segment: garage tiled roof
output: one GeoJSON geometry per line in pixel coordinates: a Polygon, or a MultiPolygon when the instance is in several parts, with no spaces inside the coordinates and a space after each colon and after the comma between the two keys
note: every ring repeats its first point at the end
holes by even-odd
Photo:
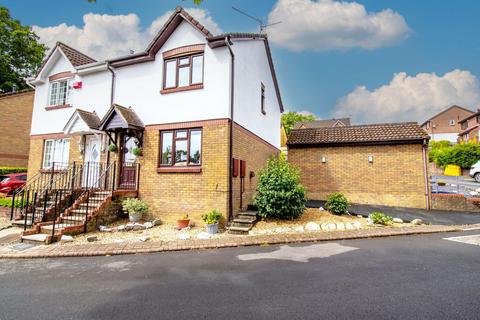
{"type": "Polygon", "coordinates": [[[344,127],[299,129],[293,130],[289,136],[286,144],[290,146],[313,145],[339,145],[362,144],[389,144],[403,142],[420,142],[429,138],[428,134],[415,122],[408,122],[404,123],[373,124],[365,125],[359,125],[344,127]]]}

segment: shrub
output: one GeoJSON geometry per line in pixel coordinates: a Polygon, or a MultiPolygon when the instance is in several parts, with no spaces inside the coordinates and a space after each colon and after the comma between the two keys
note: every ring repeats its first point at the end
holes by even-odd
{"type": "Polygon", "coordinates": [[[305,191],[304,187],[299,183],[300,175],[298,170],[288,163],[282,154],[277,159],[273,157],[268,161],[266,167],[260,171],[257,189],[257,193],[254,200],[254,204],[258,210],[258,215],[263,218],[268,218],[291,219],[298,218],[304,212],[306,200],[305,191]]]}
{"type": "Polygon", "coordinates": [[[0,167],[0,175],[3,175],[15,173],[22,173],[27,172],[27,168],[23,167],[0,167]]]}
{"type": "Polygon", "coordinates": [[[370,220],[375,224],[379,224],[384,225],[390,224],[393,222],[393,218],[384,214],[380,212],[372,212],[369,216],[370,220]]]}
{"type": "Polygon", "coordinates": [[[349,203],[346,197],[341,193],[337,192],[338,193],[333,193],[329,195],[328,195],[325,207],[327,210],[334,214],[339,215],[347,213],[347,210],[349,206],[349,203]]]}
{"type": "Polygon", "coordinates": [[[450,164],[457,165],[464,169],[468,169],[480,159],[480,145],[473,143],[467,143],[457,144],[453,146],[448,145],[445,143],[439,143],[444,141],[440,141],[436,143],[430,144],[429,159],[435,162],[437,166],[444,168],[450,164]]]}
{"type": "Polygon", "coordinates": [[[203,221],[207,224],[214,224],[218,223],[221,219],[222,218],[222,214],[215,210],[213,210],[203,215],[202,216],[203,221]]]}
{"type": "MultiPolygon", "coordinates": [[[[0,198],[0,207],[4,207],[11,208],[12,206],[12,198],[0,198]]],[[[16,199],[14,204],[15,208],[17,208],[21,206],[21,203],[22,199],[20,198],[16,199]]],[[[26,199],[24,199],[24,203],[26,203],[26,199]]]]}
{"type": "Polygon", "coordinates": [[[142,214],[142,215],[147,213],[149,209],[148,205],[143,201],[139,199],[135,198],[128,198],[122,202],[122,206],[124,211],[128,212],[130,214],[142,214]]]}
{"type": "Polygon", "coordinates": [[[119,150],[118,149],[117,145],[112,143],[112,145],[111,143],[108,147],[108,151],[114,153],[115,153],[119,150]]]}

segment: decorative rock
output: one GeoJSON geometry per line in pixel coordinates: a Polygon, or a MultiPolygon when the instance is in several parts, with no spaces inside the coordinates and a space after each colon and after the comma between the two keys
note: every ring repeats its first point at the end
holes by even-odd
{"type": "Polygon", "coordinates": [[[370,226],[374,225],[373,221],[369,218],[367,218],[367,224],[370,226]]]}
{"type": "Polygon", "coordinates": [[[320,225],[314,222],[309,222],[305,225],[305,229],[308,231],[319,231],[320,229],[320,225]]]}
{"type": "Polygon", "coordinates": [[[139,223],[135,223],[133,226],[133,230],[144,230],[145,228],[145,226],[144,225],[139,223]]]}
{"type": "Polygon", "coordinates": [[[357,218],[363,218],[363,216],[361,215],[357,215],[357,218]]]}
{"type": "Polygon", "coordinates": [[[303,226],[296,226],[298,227],[294,227],[293,230],[297,232],[304,232],[305,230],[303,226]]]}
{"type": "Polygon", "coordinates": [[[275,233],[286,233],[291,231],[291,228],[287,227],[279,227],[281,228],[277,228],[273,231],[275,231],[275,233]]]}
{"type": "Polygon", "coordinates": [[[399,218],[393,218],[393,222],[396,223],[403,223],[403,220],[399,218]]]}
{"type": "Polygon", "coordinates": [[[319,211],[324,211],[325,210],[322,206],[321,208],[320,206],[319,211]]]}
{"type": "Polygon", "coordinates": [[[113,243],[123,243],[126,241],[123,239],[117,239],[113,241],[115,242],[113,243]]]}
{"type": "Polygon", "coordinates": [[[128,231],[133,230],[134,226],[134,225],[133,223],[129,223],[125,225],[125,231],[128,231]]]}
{"type": "Polygon", "coordinates": [[[353,224],[354,228],[357,229],[361,229],[362,227],[361,223],[357,221],[356,220],[353,224]]]}
{"type": "Polygon", "coordinates": [[[324,231],[329,231],[329,227],[327,223],[322,223],[321,225],[321,229],[324,231]]]}
{"type": "Polygon", "coordinates": [[[411,224],[418,225],[424,224],[422,223],[424,222],[420,219],[415,219],[411,221],[411,224]]]}
{"type": "Polygon", "coordinates": [[[336,226],[337,229],[340,230],[345,230],[346,228],[344,223],[337,223],[336,226]]]}
{"type": "Polygon", "coordinates": [[[201,232],[197,234],[197,239],[210,239],[211,237],[211,235],[209,233],[205,232],[201,232]]]}
{"type": "Polygon", "coordinates": [[[139,240],[143,242],[145,242],[149,240],[151,238],[148,236],[141,236],[143,237],[139,237],[139,240]]]}
{"type": "Polygon", "coordinates": [[[89,242],[93,242],[98,240],[97,236],[89,236],[88,238],[87,236],[87,241],[89,242]]]}
{"type": "Polygon", "coordinates": [[[334,223],[330,223],[328,224],[328,228],[331,232],[332,231],[337,229],[337,225],[334,223]]]}
{"type": "Polygon", "coordinates": [[[345,222],[345,227],[347,230],[351,230],[355,229],[354,225],[352,223],[348,222],[346,224],[345,222]]]}
{"type": "Polygon", "coordinates": [[[477,196],[479,193],[475,191],[471,191],[468,193],[472,196],[477,196]]]}
{"type": "Polygon", "coordinates": [[[187,233],[182,233],[178,235],[178,238],[182,240],[185,240],[190,239],[190,235],[187,233]]]}
{"type": "Polygon", "coordinates": [[[153,227],[155,225],[151,222],[148,222],[144,223],[144,225],[145,229],[149,229],[153,227]]]}
{"type": "Polygon", "coordinates": [[[123,230],[124,232],[126,228],[125,225],[121,225],[117,227],[117,231],[122,232],[123,230]]]}
{"type": "Polygon", "coordinates": [[[157,226],[162,224],[162,221],[159,219],[154,219],[151,223],[154,225],[152,226],[157,226]]]}
{"type": "Polygon", "coordinates": [[[183,231],[187,231],[191,230],[191,227],[189,226],[187,227],[186,227],[180,230],[183,231]]]}
{"type": "Polygon", "coordinates": [[[99,228],[100,232],[112,232],[113,230],[114,229],[103,226],[100,226],[99,228]]]}
{"type": "Polygon", "coordinates": [[[63,242],[73,242],[74,240],[72,236],[66,235],[62,235],[61,240],[63,242]]]}

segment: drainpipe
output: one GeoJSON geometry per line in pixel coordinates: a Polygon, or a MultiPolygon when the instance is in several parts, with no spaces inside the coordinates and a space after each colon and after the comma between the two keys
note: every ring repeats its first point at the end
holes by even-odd
{"type": "Polygon", "coordinates": [[[228,199],[228,218],[230,221],[233,217],[233,183],[232,179],[233,167],[233,135],[234,103],[234,68],[235,56],[231,48],[230,41],[230,37],[226,35],[225,39],[225,43],[229,51],[231,58],[230,83],[230,111],[229,134],[229,161],[228,176],[229,174],[228,183],[228,188],[229,192],[228,199]]]}
{"type": "Polygon", "coordinates": [[[428,171],[427,152],[428,144],[426,139],[424,139],[422,147],[423,164],[424,168],[423,167],[424,175],[425,191],[426,205],[426,209],[430,211],[430,197],[429,190],[428,171]]]}
{"type": "Polygon", "coordinates": [[[110,104],[111,107],[113,105],[114,97],[115,84],[116,76],[114,71],[111,67],[108,61],[107,64],[107,69],[111,72],[112,76],[111,87],[110,104]]]}

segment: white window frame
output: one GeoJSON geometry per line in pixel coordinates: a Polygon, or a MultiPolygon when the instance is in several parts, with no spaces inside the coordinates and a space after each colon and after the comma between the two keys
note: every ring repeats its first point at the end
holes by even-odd
{"type": "Polygon", "coordinates": [[[42,165],[42,169],[51,169],[54,162],[55,164],[55,168],[62,169],[66,168],[68,166],[69,158],[69,139],[46,139],[44,142],[43,158],[42,165]]]}
{"type": "Polygon", "coordinates": [[[70,78],[65,79],[61,79],[53,81],[52,80],[49,84],[48,99],[48,105],[51,106],[67,105],[69,102],[69,96],[71,92],[71,87],[72,79],[70,78]],[[63,92],[60,91],[60,85],[65,82],[65,93],[63,97],[63,92]]]}
{"type": "Polygon", "coordinates": [[[452,120],[449,120],[449,125],[451,126],[455,126],[456,125],[456,121],[454,119],[450,119],[452,120]]]}

